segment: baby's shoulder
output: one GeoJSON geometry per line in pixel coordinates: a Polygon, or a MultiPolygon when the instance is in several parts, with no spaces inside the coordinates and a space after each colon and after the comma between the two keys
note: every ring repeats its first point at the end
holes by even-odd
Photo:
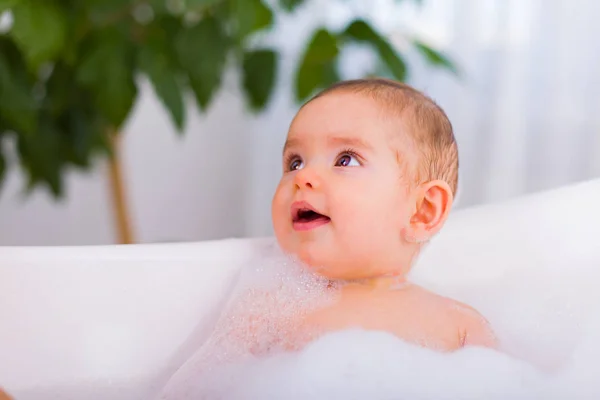
{"type": "Polygon", "coordinates": [[[460,343],[461,347],[467,345],[482,346],[492,348],[497,348],[497,339],[487,319],[472,307],[460,302],[453,301],[452,310],[452,316],[459,331],[460,343]]]}
{"type": "Polygon", "coordinates": [[[439,295],[421,287],[414,285],[408,295],[413,298],[414,305],[419,304],[419,308],[424,308],[431,318],[440,322],[447,328],[452,335],[456,334],[458,347],[463,347],[466,345],[475,345],[496,348],[496,339],[494,333],[485,317],[474,308],[466,304],[450,298],[439,295]]]}

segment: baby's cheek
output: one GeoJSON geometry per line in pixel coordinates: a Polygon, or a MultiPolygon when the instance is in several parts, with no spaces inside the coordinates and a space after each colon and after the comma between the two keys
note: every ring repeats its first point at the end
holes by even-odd
{"type": "Polygon", "coordinates": [[[288,198],[290,196],[286,193],[285,188],[278,188],[274,195],[271,206],[272,221],[275,228],[284,226],[285,224],[290,222],[291,215],[290,214],[290,209],[291,203],[288,198]]]}
{"type": "Polygon", "coordinates": [[[347,227],[344,243],[345,251],[350,258],[361,259],[371,259],[374,255],[384,253],[390,250],[389,247],[399,236],[399,232],[396,228],[396,223],[394,216],[385,214],[378,212],[374,212],[370,215],[366,214],[357,214],[352,225],[347,227]]]}

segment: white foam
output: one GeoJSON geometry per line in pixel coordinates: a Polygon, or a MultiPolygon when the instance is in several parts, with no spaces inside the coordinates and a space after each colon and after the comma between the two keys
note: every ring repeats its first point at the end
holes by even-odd
{"type": "Polygon", "coordinates": [[[242,361],[222,366],[212,374],[211,379],[183,394],[165,397],[171,399],[219,399],[240,400],[263,399],[395,399],[541,399],[599,398],[600,388],[594,368],[598,354],[598,345],[594,339],[590,340],[591,347],[581,348],[574,360],[557,373],[545,374],[525,362],[490,349],[470,347],[451,353],[441,353],[409,344],[387,333],[371,331],[347,330],[323,336],[297,354],[281,353],[265,358],[249,358],[242,361]]]}
{"type": "Polygon", "coordinates": [[[445,354],[408,344],[387,333],[350,330],[327,335],[317,340],[297,354],[280,354],[261,359],[253,359],[223,367],[217,375],[219,379],[213,379],[187,398],[244,400],[259,399],[482,399],[526,398],[541,386],[542,376],[530,365],[491,350],[469,348],[450,354],[445,354]]]}
{"type": "Polygon", "coordinates": [[[207,393],[207,382],[220,382],[225,385],[219,367],[224,364],[237,363],[254,358],[254,354],[276,353],[285,351],[287,339],[297,333],[295,329],[303,314],[325,305],[335,297],[335,290],[328,289],[329,281],[319,276],[293,258],[280,253],[277,247],[272,247],[272,253],[249,264],[243,269],[238,282],[216,325],[212,334],[199,350],[176,373],[166,387],[162,398],[184,398],[191,392],[197,396],[199,392],[207,393]]]}
{"type": "Polygon", "coordinates": [[[271,254],[247,266],[243,271],[237,286],[211,338],[173,377],[162,393],[161,399],[177,400],[190,399],[373,399],[541,399],[600,398],[600,388],[593,366],[600,356],[600,346],[595,338],[600,337],[600,323],[594,324],[592,305],[598,303],[598,296],[577,293],[581,286],[568,285],[568,274],[563,270],[532,269],[528,272],[514,271],[495,281],[491,287],[481,284],[479,290],[456,288],[456,293],[446,293],[474,305],[501,328],[498,332],[506,352],[470,347],[451,353],[441,353],[404,342],[388,333],[362,330],[349,330],[329,334],[315,341],[298,353],[288,353],[272,348],[269,357],[257,357],[231,338],[247,326],[246,315],[262,315],[251,332],[247,331],[245,341],[264,345],[258,352],[265,352],[278,336],[290,334],[271,322],[282,318],[292,320],[300,314],[330,301],[325,281],[312,273],[291,258],[271,254]],[[589,307],[582,307],[565,299],[585,300],[589,307]],[[552,339],[557,350],[545,357],[542,350],[553,346],[552,339]],[[536,350],[527,351],[527,346],[532,340],[540,343],[536,350]],[[269,291],[270,297],[255,296],[269,291]],[[498,298],[506,298],[504,304],[498,304],[498,298]],[[471,294],[461,298],[461,293],[471,294]]]}

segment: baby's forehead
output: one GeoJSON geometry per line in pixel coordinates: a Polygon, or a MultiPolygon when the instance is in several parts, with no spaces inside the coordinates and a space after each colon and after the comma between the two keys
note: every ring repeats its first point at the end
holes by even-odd
{"type": "Polygon", "coordinates": [[[315,147],[342,147],[344,146],[355,149],[374,150],[377,145],[367,137],[351,133],[343,132],[316,133],[316,136],[305,131],[301,131],[304,133],[290,133],[287,138],[284,147],[284,151],[293,149],[306,147],[310,146],[315,147]]]}
{"type": "Polygon", "coordinates": [[[350,144],[362,145],[360,147],[391,147],[403,149],[411,146],[410,131],[411,127],[410,116],[395,111],[368,96],[358,94],[341,92],[343,93],[332,93],[307,103],[298,113],[290,126],[286,142],[287,148],[309,143],[350,144]]]}

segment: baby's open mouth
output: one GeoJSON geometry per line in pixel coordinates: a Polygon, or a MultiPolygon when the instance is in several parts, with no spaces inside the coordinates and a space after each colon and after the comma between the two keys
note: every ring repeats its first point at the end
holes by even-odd
{"type": "Polygon", "coordinates": [[[295,230],[305,231],[306,230],[311,230],[330,222],[331,218],[318,212],[309,204],[305,202],[294,203],[292,207],[292,222],[295,230]]]}
{"type": "Polygon", "coordinates": [[[314,221],[320,219],[325,219],[330,220],[330,218],[324,215],[320,214],[313,210],[307,209],[299,209],[296,214],[297,215],[293,218],[293,222],[309,222],[314,221]]]}

